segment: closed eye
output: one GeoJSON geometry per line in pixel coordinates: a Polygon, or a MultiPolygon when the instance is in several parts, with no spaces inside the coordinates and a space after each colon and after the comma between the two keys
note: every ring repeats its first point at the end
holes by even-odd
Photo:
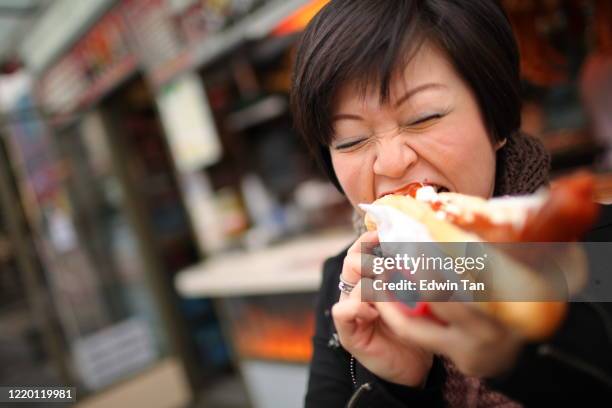
{"type": "Polygon", "coordinates": [[[442,118],[444,114],[437,113],[435,114],[428,115],[426,116],[418,119],[404,126],[414,126],[424,124],[430,122],[430,121],[442,118]]]}
{"type": "Polygon", "coordinates": [[[347,150],[358,145],[364,141],[366,140],[364,139],[359,139],[351,141],[350,141],[343,143],[341,143],[335,146],[334,149],[339,150],[347,150]]]}

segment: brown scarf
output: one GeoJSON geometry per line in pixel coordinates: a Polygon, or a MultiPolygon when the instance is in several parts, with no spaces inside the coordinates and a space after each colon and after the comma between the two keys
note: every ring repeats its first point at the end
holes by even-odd
{"type": "MultiPolygon", "coordinates": [[[[494,196],[529,194],[535,192],[538,188],[548,185],[550,165],[550,158],[544,147],[537,139],[522,133],[518,133],[508,139],[505,145],[497,153],[496,179],[495,183],[494,196]]],[[[483,381],[477,378],[465,376],[447,358],[442,358],[447,374],[446,382],[444,386],[444,396],[448,407],[455,408],[519,408],[521,405],[508,399],[504,395],[487,388],[483,381]]],[[[365,230],[363,219],[356,212],[353,220],[356,231],[362,234],[365,230]]]]}
{"type": "MultiPolygon", "coordinates": [[[[527,194],[535,192],[538,188],[548,185],[550,165],[550,158],[543,146],[538,140],[525,134],[519,133],[509,139],[505,146],[498,151],[497,158],[496,182],[494,196],[527,194]]],[[[523,405],[510,400],[502,394],[491,390],[480,379],[463,375],[449,360],[442,358],[447,374],[447,378],[444,387],[444,396],[448,407],[455,408],[519,408],[523,405]]]]}
{"type": "Polygon", "coordinates": [[[528,194],[535,192],[539,187],[547,186],[549,181],[550,163],[550,157],[540,141],[530,136],[523,133],[517,133],[507,141],[506,145],[497,152],[497,164],[494,196],[528,194]]]}

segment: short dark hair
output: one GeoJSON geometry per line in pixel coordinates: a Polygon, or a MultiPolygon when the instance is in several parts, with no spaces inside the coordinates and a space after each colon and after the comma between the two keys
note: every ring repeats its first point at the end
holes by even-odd
{"type": "Polygon", "coordinates": [[[455,69],[474,93],[491,140],[499,141],[512,136],[520,128],[521,92],[518,48],[508,18],[497,0],[331,0],[313,19],[302,34],[297,50],[292,80],[291,105],[295,127],[304,139],[309,149],[337,187],[341,189],[332,167],[329,148],[333,132],[331,119],[334,99],[340,88],[350,82],[355,84],[363,92],[372,86],[378,86],[381,103],[388,102],[390,83],[394,74],[405,67],[412,56],[424,42],[432,43],[444,52],[455,69]]]}

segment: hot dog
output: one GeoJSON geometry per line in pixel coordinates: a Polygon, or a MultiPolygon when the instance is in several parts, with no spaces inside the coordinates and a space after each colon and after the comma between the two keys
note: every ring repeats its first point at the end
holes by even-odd
{"type": "MultiPolygon", "coordinates": [[[[400,191],[381,197],[372,204],[392,206],[425,226],[434,242],[472,242],[476,241],[500,243],[535,242],[562,242],[578,240],[593,225],[598,213],[598,207],[594,200],[594,179],[590,174],[580,173],[558,180],[548,191],[526,196],[486,200],[482,198],[444,191],[438,192],[436,186],[419,183],[412,184],[400,191]]],[[[475,302],[471,304],[518,331],[529,339],[541,339],[550,336],[563,320],[568,305],[561,301],[546,301],[512,302],[490,301],[486,302],[475,302]]],[[[508,285],[501,285],[509,291],[521,280],[531,285],[538,273],[513,264],[511,268],[512,276],[506,275],[508,285]]],[[[368,230],[377,229],[376,220],[368,213],[364,219],[368,230]]],[[[534,293],[540,290],[534,283],[534,293]]],[[[545,281],[541,288],[545,291],[545,281]]]]}

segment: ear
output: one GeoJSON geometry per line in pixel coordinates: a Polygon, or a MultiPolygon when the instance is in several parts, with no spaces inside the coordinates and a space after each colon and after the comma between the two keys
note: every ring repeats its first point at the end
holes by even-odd
{"type": "Polygon", "coordinates": [[[505,138],[497,142],[496,143],[494,147],[494,148],[496,152],[504,146],[505,146],[507,142],[507,138],[505,138]]]}

